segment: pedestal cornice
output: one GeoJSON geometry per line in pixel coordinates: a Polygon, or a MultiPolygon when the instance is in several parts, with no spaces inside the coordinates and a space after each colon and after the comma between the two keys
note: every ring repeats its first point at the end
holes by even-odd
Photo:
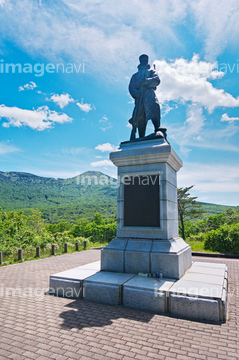
{"type": "Polygon", "coordinates": [[[110,153],[110,160],[118,167],[138,165],[142,165],[160,163],[166,163],[169,165],[177,172],[183,165],[181,158],[177,154],[169,143],[163,139],[157,140],[150,140],[143,142],[130,142],[126,144],[121,144],[119,149],[115,151],[110,153]]]}

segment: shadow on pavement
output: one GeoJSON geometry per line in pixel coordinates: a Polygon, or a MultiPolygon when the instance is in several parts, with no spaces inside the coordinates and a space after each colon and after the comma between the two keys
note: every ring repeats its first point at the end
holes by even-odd
{"type": "MultiPolygon", "coordinates": [[[[65,306],[72,309],[61,313],[60,316],[64,321],[61,326],[61,327],[66,329],[70,329],[74,328],[81,329],[89,327],[102,327],[112,325],[114,320],[121,318],[139,322],[144,323],[148,323],[155,316],[161,314],[156,314],[147,310],[141,310],[133,308],[126,307],[122,305],[118,305],[116,306],[92,302],[81,300],[77,300],[65,306]]],[[[161,315],[187,322],[195,323],[210,324],[218,326],[225,324],[225,322],[219,322],[209,321],[190,319],[180,317],[167,313],[161,315]]]]}
{"type": "Polygon", "coordinates": [[[61,326],[64,328],[70,329],[75,328],[80,329],[88,327],[102,327],[112,325],[113,321],[120,318],[128,319],[141,322],[148,323],[152,319],[155,314],[125,307],[123,306],[116,306],[97,303],[81,300],[77,300],[65,306],[72,309],[60,313],[60,316],[64,321],[61,326]]]}

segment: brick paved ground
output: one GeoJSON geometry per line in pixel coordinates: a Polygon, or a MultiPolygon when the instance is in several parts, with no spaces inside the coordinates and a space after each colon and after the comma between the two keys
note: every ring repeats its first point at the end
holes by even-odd
{"type": "Polygon", "coordinates": [[[229,269],[229,308],[228,315],[229,319],[226,323],[212,324],[189,321],[132,309],[121,306],[116,307],[88,302],[81,300],[76,301],[44,295],[42,293],[48,289],[49,275],[61,271],[95,261],[100,259],[100,250],[89,250],[89,251],[43,259],[0,268],[0,359],[100,359],[104,360],[111,359],[214,359],[239,359],[239,260],[228,260],[211,258],[195,258],[196,260],[210,262],[223,262],[227,264],[229,269]],[[15,296],[5,291],[8,286],[17,289],[15,296]]]}

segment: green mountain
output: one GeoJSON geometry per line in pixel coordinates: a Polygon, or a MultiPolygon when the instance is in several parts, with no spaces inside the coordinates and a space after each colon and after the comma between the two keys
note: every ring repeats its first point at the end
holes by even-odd
{"type": "Polygon", "coordinates": [[[58,179],[41,177],[27,173],[13,172],[0,172],[0,205],[5,211],[23,209],[26,214],[29,213],[31,208],[41,210],[45,219],[50,222],[67,221],[74,221],[80,217],[86,217],[90,219],[96,212],[100,212],[104,217],[116,214],[116,197],[117,192],[116,185],[116,180],[100,172],[88,171],[76,177],[68,179],[58,179]]]}
{"type": "MultiPolygon", "coordinates": [[[[24,213],[29,214],[31,208],[41,210],[43,217],[47,222],[74,221],[81,217],[91,219],[96,212],[100,212],[104,217],[115,216],[116,212],[117,186],[117,181],[111,177],[100,172],[90,171],[69,179],[58,179],[41,177],[32,174],[17,172],[0,172],[0,207],[7,211],[23,209],[24,213]]],[[[229,206],[218,205],[205,203],[201,203],[204,209],[211,215],[218,214],[225,210],[229,206]]]]}
{"type": "Polygon", "coordinates": [[[207,216],[220,214],[221,213],[230,207],[231,209],[232,207],[235,211],[237,208],[237,206],[231,206],[223,205],[213,204],[209,203],[199,202],[200,205],[202,205],[204,211],[205,210],[207,212],[206,215],[207,216]]]}

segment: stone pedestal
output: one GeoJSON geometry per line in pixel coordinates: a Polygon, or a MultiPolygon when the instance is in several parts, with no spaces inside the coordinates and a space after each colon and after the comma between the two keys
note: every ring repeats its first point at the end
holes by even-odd
{"type": "Polygon", "coordinates": [[[151,140],[122,143],[119,149],[110,154],[110,159],[118,168],[117,224],[117,237],[101,251],[101,269],[105,271],[132,273],[146,272],[155,273],[161,269],[165,277],[169,278],[180,279],[191,264],[191,248],[178,235],[177,181],[177,172],[182,166],[182,161],[165,138],[151,140]]]}
{"type": "Polygon", "coordinates": [[[101,271],[99,271],[99,264],[95,263],[50,276],[50,288],[55,295],[76,298],[82,297],[86,300],[106,303],[113,305],[123,305],[164,314],[168,313],[178,317],[207,321],[226,321],[227,307],[228,275],[226,265],[196,262],[192,264],[191,249],[178,235],[177,182],[176,173],[182,166],[182,162],[170,145],[165,139],[149,140],[123,143],[118,150],[110,154],[110,158],[118,168],[117,235],[101,252],[101,271]],[[161,268],[164,278],[145,277],[137,273],[157,273],[161,268]]]}

